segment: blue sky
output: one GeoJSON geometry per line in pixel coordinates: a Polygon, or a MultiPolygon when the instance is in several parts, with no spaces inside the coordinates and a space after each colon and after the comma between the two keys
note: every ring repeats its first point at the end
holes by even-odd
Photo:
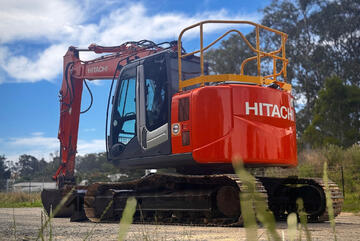
{"type": "MultiPolygon", "coordinates": [[[[125,41],[147,39],[157,42],[175,40],[180,30],[189,25],[207,19],[223,19],[260,21],[262,15],[258,10],[269,4],[271,0],[228,0],[224,1],[206,0],[190,0],[126,1],[106,0],[102,1],[90,0],[79,1],[43,0],[0,0],[1,5],[0,16],[0,155],[4,155],[9,159],[16,161],[21,154],[30,154],[40,158],[49,159],[49,154],[58,150],[59,144],[57,137],[59,113],[58,91],[60,87],[62,76],[62,58],[69,45],[86,48],[89,44],[94,43],[101,45],[119,45],[125,41]]],[[[106,102],[110,81],[94,81],[89,85],[94,95],[94,106],[88,113],[81,115],[79,133],[78,150],[79,154],[104,151],[104,134],[106,102]]],[[[185,47],[194,48],[195,40],[191,34],[186,40],[185,47]]],[[[83,110],[89,103],[88,93],[84,90],[83,97],[83,110]]],[[[210,34],[217,29],[208,29],[210,34]]],[[[92,56],[82,56],[87,59],[92,56]]]]}

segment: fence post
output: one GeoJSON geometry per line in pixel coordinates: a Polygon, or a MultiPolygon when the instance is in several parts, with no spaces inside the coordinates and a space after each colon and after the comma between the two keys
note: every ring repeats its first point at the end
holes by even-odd
{"type": "Polygon", "coordinates": [[[344,200],[345,198],[345,189],[344,180],[343,165],[341,165],[341,171],[342,185],[344,200]]]}

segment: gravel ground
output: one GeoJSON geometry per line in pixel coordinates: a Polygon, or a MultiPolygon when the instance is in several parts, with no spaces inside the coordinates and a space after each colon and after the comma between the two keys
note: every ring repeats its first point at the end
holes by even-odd
{"type": "MultiPolygon", "coordinates": [[[[239,240],[245,240],[245,228],[203,227],[178,226],[170,225],[149,225],[133,224],[130,227],[126,240],[143,240],[152,241],[159,240],[163,241],[168,240],[224,240],[228,241],[239,240]]],[[[36,240],[39,231],[41,220],[41,208],[26,208],[8,209],[4,208],[0,210],[0,240],[36,240]],[[16,224],[14,230],[14,219],[16,224]]],[[[52,240],[83,240],[92,229],[94,229],[93,235],[88,238],[88,240],[117,240],[118,230],[119,225],[115,223],[100,224],[96,224],[88,222],[78,223],[71,223],[68,219],[60,218],[55,218],[52,223],[52,240]]],[[[349,213],[343,213],[336,218],[336,233],[338,240],[360,240],[360,216],[349,213]]],[[[313,240],[335,240],[329,222],[325,223],[309,224],[309,229],[313,240]]],[[[276,224],[278,231],[283,240],[288,240],[286,231],[287,225],[283,221],[276,224]]],[[[261,227],[258,231],[258,240],[267,240],[266,233],[261,227]]],[[[303,234],[303,240],[305,240],[305,235],[303,234]]],[[[46,240],[50,239],[47,235],[46,240]]],[[[44,233],[48,234],[48,230],[44,233]]]]}

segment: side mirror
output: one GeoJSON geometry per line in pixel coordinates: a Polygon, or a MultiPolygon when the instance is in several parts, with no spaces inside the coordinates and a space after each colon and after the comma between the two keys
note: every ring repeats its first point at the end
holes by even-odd
{"type": "Polygon", "coordinates": [[[115,144],[111,147],[110,154],[112,157],[116,157],[120,155],[124,150],[125,149],[125,145],[122,143],[118,143],[116,144],[115,144]]]}

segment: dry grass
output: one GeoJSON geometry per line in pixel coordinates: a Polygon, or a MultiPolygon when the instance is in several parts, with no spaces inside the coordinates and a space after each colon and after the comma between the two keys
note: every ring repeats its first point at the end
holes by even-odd
{"type": "Polygon", "coordinates": [[[9,208],[28,207],[42,207],[40,193],[34,193],[14,192],[10,192],[8,193],[0,193],[0,208],[9,208]]]}

